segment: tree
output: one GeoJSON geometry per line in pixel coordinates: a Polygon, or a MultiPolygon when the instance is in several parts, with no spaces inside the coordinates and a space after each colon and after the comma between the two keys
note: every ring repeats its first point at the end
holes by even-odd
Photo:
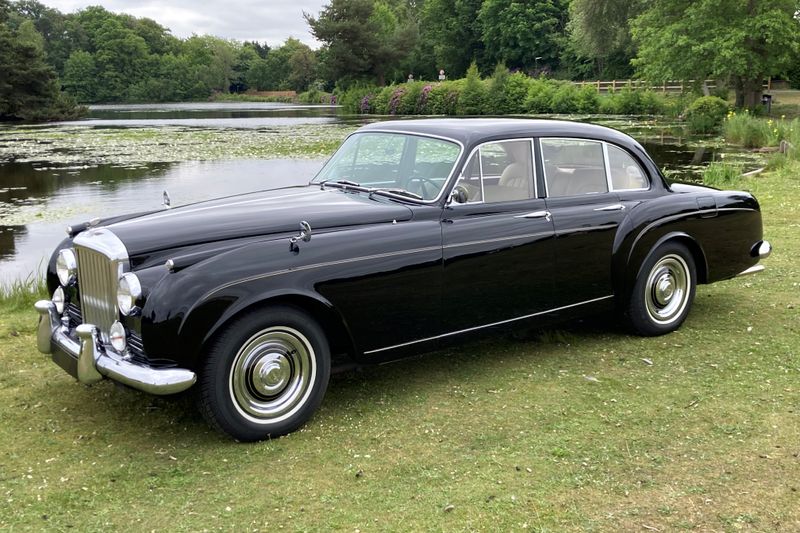
{"type": "Polygon", "coordinates": [[[630,21],[641,13],[644,5],[642,0],[608,0],[600,2],[593,0],[572,0],[569,6],[569,18],[568,27],[571,49],[578,57],[588,58],[595,63],[595,75],[600,78],[607,78],[606,72],[612,72],[611,77],[628,77],[630,73],[630,61],[635,55],[635,49],[631,36],[630,21]]]}
{"type": "Polygon", "coordinates": [[[755,108],[760,102],[763,81],[769,76],[779,75],[788,69],[799,50],[800,27],[795,16],[798,6],[795,0],[664,0],[650,3],[645,11],[632,22],[633,36],[639,48],[634,64],[641,76],[655,82],[677,79],[686,80],[703,80],[708,78],[729,80],[735,89],[737,107],[755,108]]]}
{"type": "Polygon", "coordinates": [[[60,93],[60,85],[54,69],[45,63],[42,39],[31,25],[22,24],[18,32],[11,31],[5,22],[8,11],[4,5],[0,2],[0,72],[4,73],[0,79],[0,120],[16,119],[33,120],[42,120],[68,118],[79,114],[73,102],[60,93]]]}
{"type": "Polygon", "coordinates": [[[441,68],[452,78],[462,77],[473,60],[483,65],[483,54],[484,46],[481,38],[482,27],[478,17],[483,0],[427,0],[421,10],[419,56],[429,57],[433,64],[428,65],[434,75],[441,68]]]}
{"type": "Polygon", "coordinates": [[[305,18],[311,28],[312,34],[326,46],[326,68],[329,75],[335,79],[359,79],[372,78],[380,85],[384,85],[386,78],[410,52],[416,40],[417,30],[413,21],[400,19],[390,5],[382,1],[366,0],[332,0],[317,17],[304,13],[305,18]]]}
{"type": "Polygon", "coordinates": [[[558,64],[563,44],[563,37],[568,15],[566,4],[559,0],[539,0],[527,2],[520,2],[512,0],[485,0],[479,14],[486,54],[486,60],[492,64],[503,62],[511,68],[531,69],[542,64],[555,68],[558,64]]]}
{"type": "Polygon", "coordinates": [[[96,93],[96,68],[94,57],[88,52],[79,50],[72,53],[65,64],[63,83],[65,90],[74,97],[78,102],[83,103],[94,102],[96,93]]]}

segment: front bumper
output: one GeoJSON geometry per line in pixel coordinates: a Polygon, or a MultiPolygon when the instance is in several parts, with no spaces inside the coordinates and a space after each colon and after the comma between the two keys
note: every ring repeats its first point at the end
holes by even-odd
{"type": "Polygon", "coordinates": [[[97,327],[90,324],[82,324],[76,327],[77,340],[70,338],[66,327],[62,326],[54,303],[48,300],[41,300],[35,303],[35,308],[40,313],[37,335],[37,347],[42,353],[51,354],[54,361],[83,384],[92,384],[106,377],[128,386],[151,394],[162,395],[174,394],[186,390],[196,382],[196,374],[190,370],[174,368],[154,368],[129,361],[122,355],[101,344],[97,327]]]}

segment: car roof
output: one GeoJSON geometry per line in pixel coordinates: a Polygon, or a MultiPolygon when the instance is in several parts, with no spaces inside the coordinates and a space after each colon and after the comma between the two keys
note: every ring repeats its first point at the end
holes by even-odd
{"type": "Polygon", "coordinates": [[[375,131],[402,132],[437,136],[456,140],[468,148],[482,142],[504,138],[527,137],[574,137],[603,140],[644,151],[642,147],[629,136],[611,128],[592,124],[560,120],[511,118],[435,118],[429,119],[396,120],[373,123],[360,128],[358,132],[375,131]]]}

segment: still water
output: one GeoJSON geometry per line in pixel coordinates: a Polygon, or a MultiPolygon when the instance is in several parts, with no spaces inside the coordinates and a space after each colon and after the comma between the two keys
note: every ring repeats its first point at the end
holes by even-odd
{"type": "MultiPolygon", "coordinates": [[[[0,285],[39,271],[52,249],[64,236],[65,227],[94,217],[160,208],[163,189],[168,190],[174,206],[222,196],[307,182],[318,170],[337,139],[369,119],[340,115],[338,108],[326,106],[301,106],[266,103],[192,103],[184,104],[118,105],[92,106],[88,119],[26,128],[0,128],[0,146],[6,157],[0,159],[0,285]],[[319,152],[292,151],[292,139],[304,139],[300,145],[328,135],[328,141],[319,152]],[[262,152],[247,146],[248,142],[260,145],[262,138],[283,141],[275,152],[270,148],[262,152]],[[170,152],[173,136],[183,139],[182,152],[170,152]],[[153,137],[152,147],[142,143],[142,137],[153,137]],[[32,140],[17,132],[38,132],[32,140]],[[126,148],[126,136],[139,142],[126,148]],[[186,141],[197,145],[197,152],[187,149],[186,141]],[[221,144],[212,154],[207,146],[214,143],[221,144]],[[239,148],[239,158],[225,157],[239,148]],[[144,147],[151,151],[146,154],[136,152],[144,147]],[[106,140],[112,133],[114,144],[106,140]],[[265,155],[277,153],[281,158],[265,155]]],[[[696,143],[682,136],[681,129],[626,117],[609,119],[589,118],[622,130],[637,138],[671,179],[692,180],[703,165],[722,156],[722,150],[711,143],[696,143]]]]}

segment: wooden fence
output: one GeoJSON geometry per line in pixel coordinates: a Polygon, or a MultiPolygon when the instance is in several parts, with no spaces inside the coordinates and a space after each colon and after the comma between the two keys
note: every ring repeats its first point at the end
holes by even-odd
{"type": "MultiPolygon", "coordinates": [[[[651,84],[643,80],[629,79],[624,80],[598,81],[580,81],[572,82],[581,87],[586,85],[593,86],[600,92],[610,92],[629,87],[640,90],[647,89],[654,91],[665,93],[673,93],[684,92],[692,87],[697,83],[696,80],[678,81],[669,81],[662,84],[651,84]]],[[[704,84],[710,90],[716,89],[717,85],[717,80],[705,80],[699,84],[704,84]]],[[[767,91],[772,90],[772,79],[770,78],[763,84],[763,89],[767,91]]]]}

